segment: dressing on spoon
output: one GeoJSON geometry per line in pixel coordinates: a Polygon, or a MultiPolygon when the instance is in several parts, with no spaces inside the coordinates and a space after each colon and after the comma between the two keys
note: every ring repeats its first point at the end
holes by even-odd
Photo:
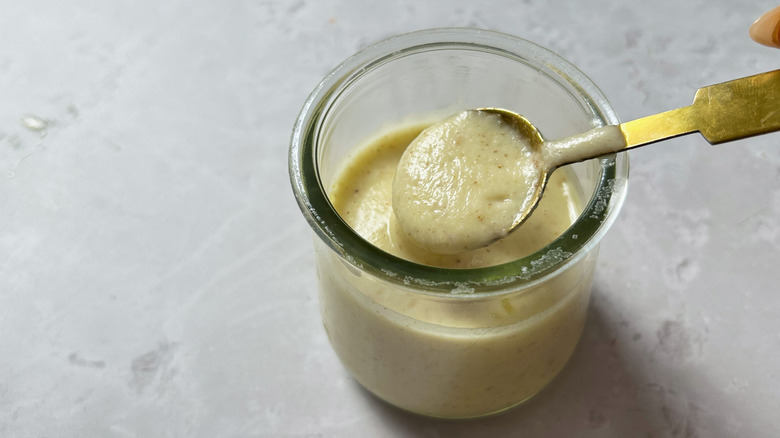
{"type": "Polygon", "coordinates": [[[540,199],[549,174],[560,166],[698,131],[712,144],[724,142],[780,130],[780,69],[699,89],[692,105],[616,125],[601,127],[562,140],[546,141],[530,122],[518,114],[502,109],[482,109],[465,111],[436,124],[423,131],[407,148],[399,163],[393,184],[393,210],[399,225],[412,240],[425,249],[439,254],[453,254],[486,246],[504,237],[526,220],[540,199]]]}

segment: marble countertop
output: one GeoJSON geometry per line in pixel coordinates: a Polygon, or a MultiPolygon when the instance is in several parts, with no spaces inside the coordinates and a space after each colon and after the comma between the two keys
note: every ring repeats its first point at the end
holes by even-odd
{"type": "Polygon", "coordinates": [[[0,437],[477,437],[494,436],[663,437],[780,436],[780,133],[713,147],[696,135],[633,151],[629,193],[621,215],[602,244],[590,312],[583,338],[571,363],[546,391],[530,403],[501,416],[476,421],[448,422],[407,415],[373,399],[348,376],[331,350],[319,319],[310,231],[294,201],[287,174],[287,150],[292,124],[306,96],[329,70],[357,50],[393,34],[430,27],[463,26],[493,29],[524,37],[563,55],[600,85],[623,121],[689,104],[698,87],[780,67],[780,52],[750,42],[746,31],[755,18],[776,5],[768,0],[542,2],[537,0],[476,2],[233,1],[2,1],[0,51],[0,437]]]}

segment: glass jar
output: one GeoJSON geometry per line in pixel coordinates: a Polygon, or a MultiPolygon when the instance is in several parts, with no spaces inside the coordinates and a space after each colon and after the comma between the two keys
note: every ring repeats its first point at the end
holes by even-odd
{"type": "Polygon", "coordinates": [[[360,51],[327,75],[308,98],[294,126],[289,157],[290,175],[295,197],[313,232],[322,319],[332,346],[349,372],[360,384],[385,401],[409,411],[434,417],[467,418],[497,413],[530,399],[557,375],[573,353],[584,326],[599,242],[619,212],[625,193],[628,170],[626,153],[570,165],[582,203],[578,218],[562,235],[537,252],[506,264],[474,269],[448,269],[416,264],[388,254],[361,238],[341,219],[329,201],[328,190],[343,163],[366,140],[394,126],[446,116],[463,109],[501,107],[525,115],[549,140],[620,122],[600,90],[580,71],[557,55],[530,42],[509,35],[474,29],[433,29],[396,36],[360,51]]]}

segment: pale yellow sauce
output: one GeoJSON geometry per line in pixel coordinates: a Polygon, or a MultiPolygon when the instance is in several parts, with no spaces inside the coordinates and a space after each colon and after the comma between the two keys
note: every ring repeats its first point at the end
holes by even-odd
{"type": "MultiPolygon", "coordinates": [[[[498,297],[468,298],[468,293],[455,300],[421,295],[413,288],[389,282],[356,269],[339,257],[322,242],[315,239],[323,321],[332,345],[342,362],[356,380],[379,397],[406,410],[437,417],[460,418],[481,416],[507,409],[533,396],[558,374],[574,350],[583,328],[597,252],[592,251],[562,272],[545,281],[518,292],[509,291],[498,297]]],[[[361,236],[381,249],[414,262],[444,267],[462,268],[493,265],[513,260],[538,250],[560,235],[578,215],[581,208],[574,175],[565,170],[555,173],[539,207],[530,220],[506,238],[488,247],[453,255],[432,254],[409,243],[394,223],[392,205],[392,180],[403,151],[425,126],[396,130],[366,145],[348,160],[329,191],[331,201],[342,216],[361,236]]]]}

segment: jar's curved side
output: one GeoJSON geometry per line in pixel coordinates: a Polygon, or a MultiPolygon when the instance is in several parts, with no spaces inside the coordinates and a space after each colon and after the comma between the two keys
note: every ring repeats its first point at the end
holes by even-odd
{"type": "MultiPolygon", "coordinates": [[[[435,300],[411,299],[401,308],[389,309],[383,299],[375,294],[395,295],[398,290],[364,274],[350,273],[341,259],[317,240],[317,263],[320,268],[320,299],[323,321],[331,344],[342,363],[359,383],[378,397],[400,408],[423,415],[446,418],[471,418],[494,414],[518,405],[533,397],[553,379],[570,359],[580,338],[587,313],[596,255],[593,251],[577,263],[584,272],[568,272],[576,281],[540,287],[561,287],[556,298],[535,313],[504,324],[505,315],[493,315],[491,325],[472,327],[452,327],[458,318],[479,316],[480,303],[472,303],[469,309],[454,310],[449,303],[444,303],[435,323],[421,319],[420,308],[428,304],[436,306],[435,300]]],[[[485,299],[499,313],[510,311],[506,299],[485,299]]],[[[535,299],[546,301],[545,290],[536,290],[535,299]]],[[[515,298],[528,295],[518,291],[515,298]]],[[[560,275],[550,280],[560,283],[560,275]]]]}

